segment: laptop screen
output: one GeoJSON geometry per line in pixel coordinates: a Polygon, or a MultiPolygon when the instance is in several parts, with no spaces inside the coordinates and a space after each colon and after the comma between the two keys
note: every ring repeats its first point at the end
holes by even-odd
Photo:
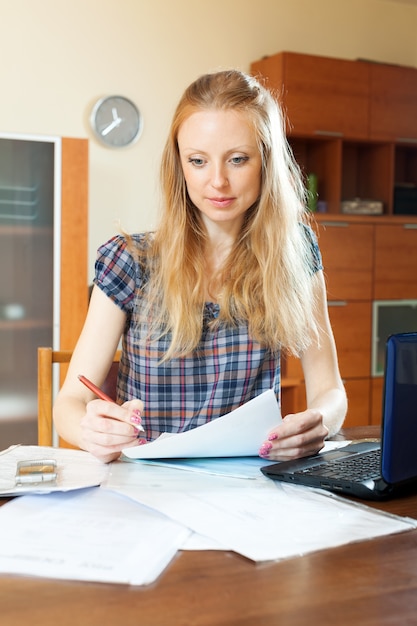
{"type": "Polygon", "coordinates": [[[386,482],[393,484],[417,477],[417,332],[391,335],[387,340],[383,422],[382,439],[382,476],[386,482]]]}

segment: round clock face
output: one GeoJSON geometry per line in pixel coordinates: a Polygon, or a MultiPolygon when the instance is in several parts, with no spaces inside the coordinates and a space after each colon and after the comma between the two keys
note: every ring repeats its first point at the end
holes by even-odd
{"type": "Polygon", "coordinates": [[[122,96],[109,96],[99,100],[95,105],[91,114],[91,122],[93,130],[97,138],[106,146],[114,148],[119,148],[127,146],[135,142],[139,137],[142,127],[142,118],[138,109],[132,101],[122,96]]]}

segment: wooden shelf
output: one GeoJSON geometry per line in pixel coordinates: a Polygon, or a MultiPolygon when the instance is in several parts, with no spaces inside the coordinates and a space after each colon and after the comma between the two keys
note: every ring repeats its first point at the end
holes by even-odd
{"type": "Polygon", "coordinates": [[[50,328],[51,324],[49,320],[21,319],[23,320],[5,320],[1,319],[0,322],[0,331],[11,331],[9,330],[18,331],[24,330],[45,329],[50,328]]]}
{"type": "Polygon", "coordinates": [[[52,227],[24,224],[16,222],[15,224],[2,224],[0,220],[0,236],[20,236],[25,237],[50,236],[53,231],[52,227]]]}

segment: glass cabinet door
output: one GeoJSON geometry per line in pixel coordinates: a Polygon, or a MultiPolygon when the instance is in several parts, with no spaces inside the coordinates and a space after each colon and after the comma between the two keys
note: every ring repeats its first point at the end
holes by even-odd
{"type": "Polygon", "coordinates": [[[53,346],[53,314],[54,236],[54,160],[55,143],[48,141],[38,141],[0,138],[0,381],[0,450],[14,443],[37,443],[37,347],[42,345],[53,346]]]}

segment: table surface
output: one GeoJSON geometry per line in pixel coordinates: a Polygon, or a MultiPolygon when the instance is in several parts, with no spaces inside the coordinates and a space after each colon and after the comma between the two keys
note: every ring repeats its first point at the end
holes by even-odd
{"type": "MultiPolygon", "coordinates": [[[[236,625],[251,626],[319,624],[357,624],[379,626],[383,624],[417,624],[417,530],[348,545],[274,563],[256,564],[232,552],[210,551],[180,552],[156,582],[146,587],[62,581],[22,576],[0,575],[0,623],[5,626],[39,625],[46,626],[110,626],[114,624],[150,626],[232,626],[236,625]]],[[[381,503],[366,502],[370,506],[401,515],[417,518],[417,494],[381,503]]],[[[375,427],[347,429],[343,434],[348,439],[378,436],[379,430],[375,427]]]]}

